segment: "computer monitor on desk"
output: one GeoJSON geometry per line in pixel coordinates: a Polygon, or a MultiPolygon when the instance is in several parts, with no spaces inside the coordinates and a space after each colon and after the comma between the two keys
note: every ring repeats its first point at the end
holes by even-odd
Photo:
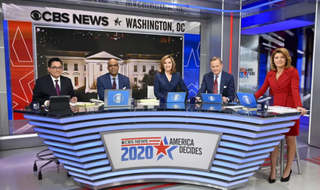
{"type": "Polygon", "coordinates": [[[104,107],[111,108],[126,108],[131,106],[132,90],[133,89],[106,89],[105,92],[104,107]]]}

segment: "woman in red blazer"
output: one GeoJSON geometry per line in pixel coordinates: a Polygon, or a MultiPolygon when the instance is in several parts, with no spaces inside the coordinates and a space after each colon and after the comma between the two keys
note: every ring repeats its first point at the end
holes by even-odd
{"type": "MultiPolygon", "coordinates": [[[[306,109],[302,107],[299,89],[299,75],[297,70],[291,66],[291,58],[287,49],[283,48],[278,48],[272,53],[271,58],[271,71],[268,72],[263,85],[260,90],[255,93],[255,97],[258,98],[264,94],[270,86],[270,93],[274,95],[274,106],[281,106],[295,108],[300,111],[302,115],[306,113],[306,109]]],[[[282,177],[281,178],[281,182],[289,181],[291,173],[292,172],[291,167],[295,154],[296,147],[295,146],[295,136],[299,135],[299,120],[296,120],[295,124],[286,135],[287,149],[287,164],[282,177]]],[[[276,163],[278,156],[279,152],[279,148],[277,145],[272,153],[271,151],[270,159],[271,163],[271,170],[269,178],[269,183],[274,183],[276,175],[276,163]]]]}

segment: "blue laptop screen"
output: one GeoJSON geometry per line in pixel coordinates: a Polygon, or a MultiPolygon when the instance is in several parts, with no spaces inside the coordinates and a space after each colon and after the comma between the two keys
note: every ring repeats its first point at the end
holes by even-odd
{"type": "Polygon", "coordinates": [[[128,106],[130,105],[131,97],[131,90],[129,89],[127,90],[106,90],[105,93],[105,98],[107,98],[106,102],[105,100],[105,105],[106,107],[121,106],[128,106]]]}
{"type": "Polygon", "coordinates": [[[223,103],[221,94],[209,94],[201,93],[201,95],[203,103],[212,103],[221,104],[223,103]]]}
{"type": "Polygon", "coordinates": [[[239,101],[242,106],[256,108],[257,106],[256,98],[255,98],[254,94],[249,93],[245,93],[237,92],[237,94],[239,101]]]}
{"type": "Polygon", "coordinates": [[[186,96],[186,92],[168,92],[167,101],[167,102],[171,103],[169,102],[185,102],[186,96]]]}

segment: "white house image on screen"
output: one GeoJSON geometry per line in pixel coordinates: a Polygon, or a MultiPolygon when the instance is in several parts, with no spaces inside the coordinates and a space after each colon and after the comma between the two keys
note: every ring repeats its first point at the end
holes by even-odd
{"type": "Polygon", "coordinates": [[[89,52],[69,51],[56,51],[54,50],[50,51],[51,50],[47,51],[55,55],[46,55],[47,62],[49,61],[48,60],[54,57],[58,57],[61,59],[62,63],[62,76],[65,76],[71,79],[73,85],[75,90],[77,90],[80,88],[85,86],[86,76],[85,61],[85,57],[89,52]]]}
{"type": "Polygon", "coordinates": [[[100,52],[92,55],[87,56],[90,52],[82,52],[60,51],[55,51],[54,53],[59,55],[55,56],[51,55],[46,55],[47,61],[53,57],[59,57],[63,63],[63,70],[62,75],[70,78],[73,84],[75,91],[82,87],[85,88],[85,93],[90,93],[97,92],[97,78],[102,75],[108,73],[108,67],[107,69],[108,61],[113,58],[117,60],[119,65],[119,73],[120,73],[130,78],[130,84],[131,88],[138,89],[142,87],[139,81],[142,80],[145,74],[148,74],[149,70],[158,70],[160,66],[160,59],[158,55],[132,54],[126,54],[126,60],[122,60],[122,59],[111,54],[105,51],[100,52]]]}

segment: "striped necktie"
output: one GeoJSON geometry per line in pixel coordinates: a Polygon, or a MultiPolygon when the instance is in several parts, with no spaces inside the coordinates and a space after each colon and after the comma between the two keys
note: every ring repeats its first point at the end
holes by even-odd
{"type": "Polygon", "coordinates": [[[218,94],[218,83],[217,78],[218,80],[218,75],[216,75],[216,77],[214,81],[213,88],[213,92],[214,94],[218,94]]]}

